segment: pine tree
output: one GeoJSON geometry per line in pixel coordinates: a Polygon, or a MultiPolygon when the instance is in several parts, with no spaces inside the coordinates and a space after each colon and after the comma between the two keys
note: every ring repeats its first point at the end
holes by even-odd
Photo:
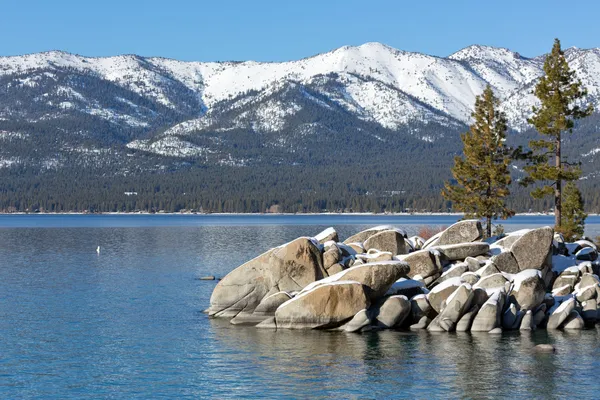
{"type": "Polygon", "coordinates": [[[584,211],[584,202],[581,193],[574,182],[568,182],[565,186],[562,196],[563,196],[562,201],[563,208],[562,213],[562,220],[561,225],[557,229],[558,232],[562,233],[567,241],[574,241],[581,238],[584,234],[585,220],[587,215],[584,211]]]}
{"type": "Polygon", "coordinates": [[[533,107],[534,115],[528,121],[539,133],[549,138],[529,141],[529,145],[533,151],[525,170],[529,175],[520,182],[526,186],[539,181],[550,182],[534,189],[530,194],[535,198],[541,198],[553,194],[555,206],[555,224],[557,229],[561,226],[562,198],[562,181],[573,181],[579,178],[581,171],[578,165],[569,163],[563,160],[561,155],[562,133],[567,132],[571,133],[574,125],[574,120],[586,117],[592,113],[591,106],[584,109],[578,105],[587,94],[580,81],[576,79],[575,73],[571,71],[565,58],[559,40],[555,39],[552,51],[546,59],[543,67],[545,75],[541,78],[535,89],[535,94],[541,103],[540,107],[533,107]]]}
{"type": "Polygon", "coordinates": [[[468,132],[461,135],[464,157],[456,156],[452,173],[457,183],[453,184],[446,182],[442,194],[446,199],[452,201],[454,208],[465,213],[467,217],[486,218],[487,223],[486,230],[488,237],[491,236],[492,220],[500,217],[504,219],[514,215],[514,211],[508,208],[505,203],[505,199],[509,194],[509,187],[511,179],[508,167],[511,161],[510,150],[505,144],[507,125],[505,114],[498,110],[499,101],[494,95],[489,84],[481,95],[476,97],[475,110],[472,115],[475,121],[468,132]]]}

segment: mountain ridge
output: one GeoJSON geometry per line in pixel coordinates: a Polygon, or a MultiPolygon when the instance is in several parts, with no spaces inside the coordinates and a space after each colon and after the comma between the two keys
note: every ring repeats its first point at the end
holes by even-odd
{"type": "MultiPolygon", "coordinates": [[[[132,55],[89,57],[58,51],[0,58],[0,174],[10,181],[22,173],[36,180],[36,174],[60,174],[83,169],[91,176],[110,176],[114,179],[198,168],[209,171],[213,168],[253,168],[274,175],[284,165],[288,178],[298,166],[314,172],[324,168],[337,177],[364,174],[378,182],[359,185],[349,181],[346,187],[358,196],[391,193],[406,193],[408,189],[397,190],[402,184],[418,191],[422,184],[440,206],[439,189],[448,175],[453,156],[460,153],[459,133],[467,129],[476,97],[489,83],[503,103],[511,128],[509,142],[525,146],[533,134],[526,120],[537,101],[531,92],[542,73],[544,55],[528,58],[504,48],[471,45],[444,58],[399,50],[374,41],[358,46],[346,46],[299,60],[280,62],[198,62],[132,55]],[[422,171],[418,180],[410,180],[405,169],[422,171]],[[391,167],[407,181],[391,180],[392,171],[380,172],[391,167]],[[388,159],[400,157],[401,161],[390,163],[388,159]],[[386,175],[391,182],[380,181],[386,175]]],[[[599,119],[597,115],[579,124],[564,153],[582,161],[587,186],[599,180],[600,152],[599,119]]],[[[589,100],[600,110],[600,49],[566,49],[567,59],[589,92],[589,100]]],[[[306,193],[318,192],[329,183],[322,181],[319,188],[306,189],[306,193]]]]}

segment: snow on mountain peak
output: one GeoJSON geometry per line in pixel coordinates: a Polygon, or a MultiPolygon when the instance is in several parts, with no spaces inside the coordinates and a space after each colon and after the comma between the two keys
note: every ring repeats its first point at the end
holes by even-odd
{"type": "MultiPolygon", "coordinates": [[[[503,102],[511,121],[515,126],[524,123],[526,114],[534,101],[531,97],[531,87],[542,74],[543,57],[526,58],[508,49],[477,45],[467,47],[445,58],[398,50],[379,42],[370,42],[357,46],[346,46],[301,60],[284,62],[185,62],[163,58],[148,58],[132,55],[108,57],[86,57],[58,51],[0,58],[0,76],[11,74],[31,75],[41,70],[90,73],[119,85],[174,109],[178,107],[169,97],[172,85],[182,86],[195,95],[202,106],[196,114],[201,115],[219,102],[229,100],[252,91],[271,93],[282,82],[312,83],[319,76],[339,75],[340,82],[346,86],[343,103],[345,107],[361,107],[364,118],[371,118],[387,127],[393,128],[413,117],[423,118],[442,115],[465,123],[469,123],[475,98],[489,82],[503,102]],[[360,80],[348,79],[350,75],[359,76],[360,80]]],[[[600,49],[586,50],[571,48],[566,51],[567,59],[587,88],[592,97],[600,99],[600,49]]]]}
{"type": "Polygon", "coordinates": [[[518,53],[505,48],[496,47],[481,45],[471,45],[460,50],[450,55],[448,58],[456,60],[482,59],[501,60],[509,61],[515,59],[521,59],[525,58],[518,53]]]}

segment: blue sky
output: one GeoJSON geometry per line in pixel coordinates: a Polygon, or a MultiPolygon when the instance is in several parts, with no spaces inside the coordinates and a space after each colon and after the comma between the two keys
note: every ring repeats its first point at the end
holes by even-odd
{"type": "Polygon", "coordinates": [[[583,48],[600,47],[600,2],[591,0],[569,2],[550,0],[491,1],[449,0],[432,1],[368,0],[254,0],[171,0],[167,1],[97,0],[3,0],[0,12],[0,55],[12,55],[57,49],[90,56],[102,56],[131,53],[149,56],[161,56],[186,60],[211,61],[239,60],[280,61],[305,57],[346,45],[357,45],[372,41],[378,41],[400,49],[445,56],[473,43],[511,48],[525,56],[537,56],[549,50],[554,37],[560,37],[564,47],[576,46],[583,48]]]}

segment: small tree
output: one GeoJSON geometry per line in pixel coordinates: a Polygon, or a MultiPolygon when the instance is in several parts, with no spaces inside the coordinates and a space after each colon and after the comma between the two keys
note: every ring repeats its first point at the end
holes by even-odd
{"type": "Polygon", "coordinates": [[[545,74],[540,80],[535,89],[535,94],[541,102],[541,106],[533,108],[534,115],[528,121],[537,131],[549,139],[532,140],[529,144],[534,153],[530,157],[529,164],[525,168],[529,175],[520,182],[526,186],[539,181],[550,182],[533,190],[530,195],[535,198],[540,198],[550,195],[554,195],[555,203],[555,225],[557,229],[561,226],[562,196],[562,181],[574,181],[580,177],[581,171],[577,164],[571,164],[562,160],[561,148],[562,140],[561,134],[566,131],[570,133],[574,125],[574,120],[582,118],[591,114],[592,110],[591,106],[583,109],[577,103],[586,96],[586,91],[581,86],[581,82],[575,78],[575,73],[571,71],[565,58],[559,40],[555,39],[552,51],[546,58],[543,69],[545,74]]]}
{"type": "Polygon", "coordinates": [[[509,194],[509,187],[511,179],[508,167],[511,161],[510,150],[505,144],[507,125],[505,114],[498,110],[499,101],[494,95],[489,84],[481,95],[476,97],[475,110],[472,115],[475,121],[468,132],[461,135],[464,157],[456,156],[452,173],[457,183],[453,184],[446,182],[442,194],[446,199],[452,201],[454,208],[465,213],[467,217],[485,218],[487,222],[486,228],[487,236],[491,236],[492,230],[492,220],[500,217],[504,219],[514,215],[514,211],[508,208],[505,203],[505,199],[509,194]]]}
{"type": "Polygon", "coordinates": [[[584,234],[585,220],[587,215],[584,211],[584,202],[581,193],[574,182],[568,182],[564,189],[562,201],[563,208],[561,225],[557,229],[558,232],[562,233],[566,241],[573,241],[581,238],[584,234]]]}

